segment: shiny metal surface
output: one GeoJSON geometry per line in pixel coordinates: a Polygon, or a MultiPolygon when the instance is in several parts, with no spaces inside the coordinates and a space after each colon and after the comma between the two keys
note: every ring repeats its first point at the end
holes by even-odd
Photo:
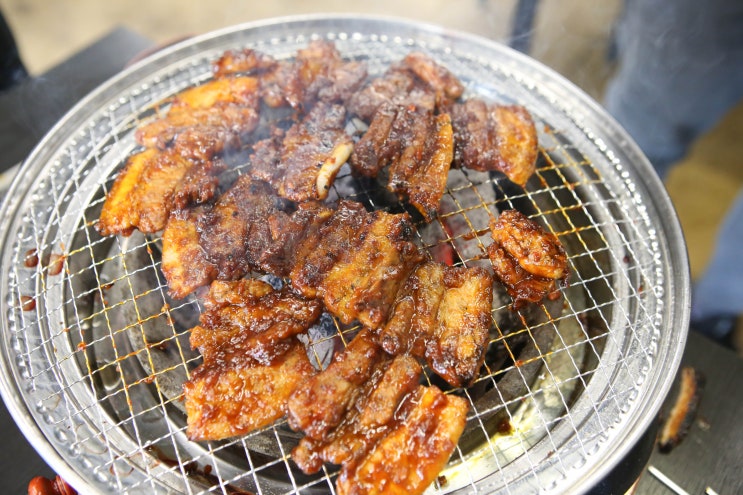
{"type": "MultiPolygon", "coordinates": [[[[126,157],[135,149],[134,128],[153,117],[152,105],[210,77],[210,63],[226,49],[250,46],[279,57],[289,57],[313,38],[333,39],[344,57],[367,60],[373,75],[414,49],[429,53],[464,80],[467,95],[526,105],[537,121],[540,143],[538,170],[523,192],[498,176],[453,170],[438,221],[419,229],[422,247],[450,244],[465,264],[477,263],[489,239],[486,233],[488,213],[515,206],[548,225],[566,246],[573,273],[561,307],[543,306],[514,317],[507,308],[507,300],[497,297],[488,371],[464,394],[473,402],[463,440],[432,492],[583,492],[592,486],[629,450],[655,416],[675,374],[686,337],[689,301],[688,265],[679,224],[661,184],[637,148],[599,106],[553,72],[514,51],[482,39],[433,27],[386,19],[337,16],[285,19],[235,27],[178,44],[132,67],[83,100],[48,135],[25,162],[0,211],[2,249],[2,325],[0,389],[14,417],[34,445],[65,478],[83,492],[224,493],[233,488],[260,493],[324,493],[332,490],[334,470],[327,466],[317,477],[302,476],[288,456],[296,437],[283,422],[230,442],[199,444],[187,441],[179,387],[199,358],[188,348],[187,330],[198,312],[198,300],[170,301],[159,270],[159,237],[100,238],[93,228],[106,191],[126,157]],[[27,263],[29,252],[39,253],[40,264],[27,263]],[[61,272],[47,258],[65,260],[61,272]],[[503,433],[505,421],[513,431],[503,433]]],[[[359,197],[375,206],[375,191],[361,187],[348,172],[339,174],[334,195],[359,197]]],[[[316,346],[334,337],[319,331],[313,338],[316,346]]]]}

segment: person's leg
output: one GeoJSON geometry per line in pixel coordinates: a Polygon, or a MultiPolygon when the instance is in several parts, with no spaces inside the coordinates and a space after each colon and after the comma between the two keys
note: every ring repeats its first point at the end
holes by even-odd
{"type": "MultiPolygon", "coordinates": [[[[731,317],[743,314],[743,262],[741,258],[743,251],[743,190],[738,195],[732,207],[727,214],[719,232],[715,249],[710,263],[701,278],[695,284],[692,292],[693,296],[692,305],[692,321],[711,321],[720,316],[727,316],[731,317]]],[[[716,325],[712,324],[698,329],[715,338],[723,338],[727,332],[731,329],[731,325],[721,324],[716,325]]]]}
{"type": "MultiPolygon", "coordinates": [[[[743,3],[738,0],[626,0],[624,14],[616,29],[616,43],[619,66],[615,78],[610,82],[605,100],[606,107],[634,138],[653,164],[661,177],[665,176],[671,166],[684,156],[695,139],[718,122],[725,113],[743,98],[743,3]]],[[[742,192],[722,224],[713,256],[708,268],[692,290],[692,327],[714,338],[721,339],[732,329],[735,317],[743,312],[743,263],[739,260],[743,242],[743,196],[742,192]]]]}
{"type": "Polygon", "coordinates": [[[632,136],[653,164],[661,177],[665,176],[670,166],[685,154],[694,139],[714,125],[734,105],[743,98],[743,3],[738,0],[626,0],[624,13],[616,28],[616,42],[619,65],[616,75],[610,83],[605,98],[606,107],[632,136]]]}

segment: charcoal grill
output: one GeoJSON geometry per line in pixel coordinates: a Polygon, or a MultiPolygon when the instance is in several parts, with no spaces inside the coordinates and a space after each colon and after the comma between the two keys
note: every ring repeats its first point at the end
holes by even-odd
{"type": "MultiPolygon", "coordinates": [[[[446,391],[465,395],[472,404],[459,446],[429,493],[582,493],[597,483],[625,455],[654,419],[677,368],[686,337],[690,291],[687,259],[679,223],[658,177],[628,136],[598,105],[560,76],[521,54],[485,39],[394,19],[341,16],[280,19],[244,25],[195,38],[166,49],[126,70],[81,101],[45,138],[24,163],[3,204],[0,219],[2,246],[0,389],[9,409],[29,440],[55,470],[83,493],[333,493],[336,470],[328,465],[316,476],[304,476],[288,456],[299,438],[282,420],[258,432],[228,441],[195,443],[187,440],[181,386],[200,359],[188,346],[188,332],[200,310],[198,299],[170,300],[160,268],[160,236],[100,237],[94,228],[104,197],[126,157],[135,151],[134,129],[157,116],[155,108],[180,91],[211,78],[210,64],[226,49],[251,47],[284,59],[315,38],[333,40],[344,57],[367,61],[374,76],[412,50],[427,52],[462,79],[468,96],[525,105],[536,119],[540,145],[537,171],[523,190],[497,175],[453,169],[437,220],[428,225],[418,223],[418,245],[433,251],[445,245],[462,265],[486,264],[489,214],[516,207],[555,233],[567,250],[572,275],[561,299],[517,313],[508,310],[509,298],[496,290],[492,336],[484,371],[472,388],[446,391]]],[[[373,208],[401,211],[407,207],[389,199],[377,183],[357,181],[344,167],[330,197],[351,197],[373,208]]],[[[327,318],[308,335],[308,351],[319,368],[327,362],[329,345],[346,341],[354,330],[327,318]]]]}

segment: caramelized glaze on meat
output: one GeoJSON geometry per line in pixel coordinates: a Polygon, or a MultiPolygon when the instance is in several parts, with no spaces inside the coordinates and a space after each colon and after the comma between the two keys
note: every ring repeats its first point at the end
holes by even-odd
{"type": "Polygon", "coordinates": [[[413,228],[407,215],[394,215],[379,211],[368,213],[360,204],[348,201],[341,201],[337,209],[325,224],[318,229],[317,234],[300,245],[297,255],[296,264],[290,275],[293,286],[307,297],[320,297],[328,309],[345,324],[357,320],[370,328],[376,328],[384,322],[398,289],[422,255],[411,241],[413,228]]]}
{"type": "Polygon", "coordinates": [[[325,370],[305,381],[288,400],[287,409],[287,416],[290,427],[303,432],[312,440],[324,440],[329,433],[339,425],[348,409],[366,381],[370,378],[379,360],[386,359],[382,350],[374,341],[372,334],[367,330],[362,330],[325,370]]]}
{"type": "Polygon", "coordinates": [[[237,363],[243,360],[251,360],[268,366],[282,346],[288,346],[290,337],[303,332],[319,318],[322,310],[320,301],[304,299],[287,289],[276,291],[267,283],[252,279],[241,279],[236,281],[214,281],[205,302],[207,309],[200,317],[201,324],[191,329],[190,341],[192,348],[197,348],[206,361],[213,363],[229,362],[237,363]]]}
{"type": "Polygon", "coordinates": [[[399,62],[394,64],[381,76],[372,80],[367,86],[350,97],[348,101],[349,111],[367,122],[371,121],[382,104],[391,104],[397,106],[414,106],[424,111],[433,111],[447,106],[461,95],[464,88],[460,81],[449,71],[426,55],[418,52],[413,52],[399,62]]]}
{"type": "Polygon", "coordinates": [[[541,226],[516,210],[508,210],[500,213],[498,220],[492,219],[490,227],[494,242],[488,247],[488,255],[492,263],[495,275],[506,287],[514,302],[515,310],[527,303],[537,303],[558,290],[557,282],[566,280],[569,274],[566,253],[555,235],[545,231],[541,226]]]}
{"type": "Polygon", "coordinates": [[[371,449],[394,425],[395,415],[399,405],[408,394],[417,388],[422,372],[421,367],[413,357],[408,355],[399,355],[390,362],[386,359],[379,360],[370,379],[366,381],[355,402],[347,411],[341,423],[322,440],[312,440],[308,437],[304,437],[292,452],[292,458],[304,473],[310,474],[318,471],[324,462],[340,465],[345,465],[355,462],[365,456],[371,449]]]}
{"type": "Polygon", "coordinates": [[[169,146],[178,135],[194,128],[204,127],[212,129],[220,129],[224,142],[235,143],[240,141],[240,137],[252,132],[258,126],[260,105],[259,81],[252,77],[232,77],[212,80],[179,93],[173,100],[165,117],[143,126],[136,131],[135,136],[138,142],[146,147],[163,149],[169,146]]]}
{"type": "Polygon", "coordinates": [[[398,295],[389,319],[378,333],[379,342],[388,353],[397,354],[408,352],[420,358],[424,358],[433,370],[453,386],[469,385],[478,375],[488,346],[492,297],[492,276],[482,268],[450,267],[441,263],[428,261],[419,265],[408,279],[398,295]]]}
{"type": "Polygon", "coordinates": [[[231,282],[214,282],[205,300],[206,311],[200,317],[200,325],[191,330],[191,344],[201,352],[204,361],[192,374],[184,386],[188,424],[187,433],[191,440],[216,440],[246,433],[269,424],[283,416],[288,398],[298,385],[315,373],[308,359],[304,348],[294,336],[306,330],[319,318],[321,311],[320,303],[305,300],[287,290],[274,291],[270,285],[257,280],[244,279],[231,282]]]}
{"type": "Polygon", "coordinates": [[[388,189],[403,199],[407,199],[423,216],[426,221],[430,221],[435,215],[444,192],[454,151],[453,133],[449,114],[434,115],[432,111],[413,106],[395,106],[389,103],[383,103],[377,110],[366,133],[361,137],[350,157],[351,168],[356,174],[368,177],[376,177],[384,167],[389,166],[388,189]]]}
{"type": "Polygon", "coordinates": [[[227,280],[239,278],[253,268],[258,268],[259,259],[264,250],[272,244],[272,236],[267,219],[272,215],[283,210],[287,206],[273,194],[266,183],[251,180],[248,176],[241,176],[217,201],[214,206],[198,218],[199,244],[203,249],[209,262],[216,266],[219,272],[218,278],[227,280]]]}
{"type": "Polygon", "coordinates": [[[220,162],[192,160],[173,150],[162,151],[149,149],[133,155],[118,176],[106,198],[97,225],[98,231],[103,235],[121,234],[129,235],[135,228],[146,233],[156,232],[164,228],[168,217],[175,204],[185,205],[194,202],[201,202],[210,199],[216,190],[210,186],[215,173],[223,168],[220,162]],[[193,188],[195,177],[201,177],[204,188],[196,193],[193,188]]]}
{"type": "Polygon", "coordinates": [[[462,103],[456,103],[451,106],[451,112],[455,146],[454,163],[458,166],[480,171],[498,171],[503,173],[513,182],[523,187],[535,171],[538,148],[536,128],[530,115],[526,109],[517,105],[506,105],[489,104],[480,99],[472,98],[462,103]]]}
{"type": "Polygon", "coordinates": [[[279,145],[280,135],[258,144],[252,159],[254,166],[254,177],[269,181],[280,196],[295,201],[319,200],[325,199],[338,172],[350,155],[353,148],[352,139],[344,132],[345,118],[345,109],[342,105],[318,103],[304,118],[289,129],[279,145]]]}
{"type": "Polygon", "coordinates": [[[389,171],[388,189],[410,202],[423,216],[426,221],[431,221],[435,216],[446,186],[450,165],[452,161],[454,145],[450,118],[448,114],[441,114],[434,117],[432,113],[428,112],[422,114],[407,107],[398,116],[392,131],[394,141],[404,143],[398,159],[392,162],[389,171]]]}
{"type": "Polygon", "coordinates": [[[435,91],[438,100],[446,99],[455,100],[459,98],[464,92],[464,87],[457,77],[452,74],[449,70],[436,62],[428,56],[420,52],[411,52],[403,60],[404,64],[408,67],[424,82],[435,91]]]}
{"type": "Polygon", "coordinates": [[[199,233],[197,227],[197,220],[201,213],[201,208],[176,210],[169,218],[162,237],[162,252],[161,269],[168,284],[168,291],[171,297],[178,299],[183,298],[198,288],[207,285],[218,276],[218,268],[209,261],[200,243],[199,233]]]}
{"type": "Polygon", "coordinates": [[[245,434],[268,425],[282,417],[287,399],[301,383],[314,373],[314,369],[308,360],[305,349],[299,341],[293,340],[285,351],[266,366],[255,362],[244,362],[237,365],[212,366],[203,365],[193,372],[190,380],[184,384],[185,404],[188,421],[187,434],[190,439],[196,441],[217,440],[245,434]]]}
{"type": "Polygon", "coordinates": [[[465,426],[468,404],[466,400],[455,396],[443,394],[438,388],[421,386],[410,395],[398,413],[401,418],[397,425],[378,442],[371,452],[357,463],[345,466],[341,469],[336,485],[338,495],[356,495],[385,493],[404,494],[420,494],[434,481],[446,464],[454,450],[465,426]]]}

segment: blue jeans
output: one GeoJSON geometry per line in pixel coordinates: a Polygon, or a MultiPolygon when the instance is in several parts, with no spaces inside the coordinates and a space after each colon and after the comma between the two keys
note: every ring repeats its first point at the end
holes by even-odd
{"type": "MultiPolygon", "coordinates": [[[[743,99],[743,0],[626,0],[624,12],[615,30],[619,67],[605,94],[605,106],[633,137],[655,167],[661,177],[665,176],[672,165],[685,155],[696,138],[714,125],[734,106],[743,99]]],[[[719,315],[743,314],[743,192],[739,192],[721,227],[712,259],[702,277],[696,281],[692,291],[692,320],[719,315]]],[[[710,335],[719,339],[723,335],[710,335]]]]}

